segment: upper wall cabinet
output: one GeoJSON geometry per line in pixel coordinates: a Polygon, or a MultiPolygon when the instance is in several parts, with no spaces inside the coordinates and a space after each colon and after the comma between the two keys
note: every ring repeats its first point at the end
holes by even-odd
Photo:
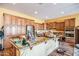
{"type": "Polygon", "coordinates": [[[22,19],[18,17],[17,18],[17,25],[22,25],[21,22],[22,24],[22,19]]]}
{"type": "Polygon", "coordinates": [[[50,22],[46,24],[46,28],[50,30],[53,29],[55,29],[59,31],[64,31],[64,24],[65,26],[64,22],[50,22]]]}
{"type": "Polygon", "coordinates": [[[30,20],[30,24],[34,26],[34,21],[32,20],[30,20]]]}
{"type": "Polygon", "coordinates": [[[50,29],[48,30],[52,29],[56,29],[57,26],[55,25],[59,25],[55,22],[50,22],[46,24],[47,29],[50,29]]]}
{"type": "Polygon", "coordinates": [[[70,25],[71,27],[75,27],[75,18],[71,18],[73,19],[70,19],[70,25]]]}
{"type": "Polygon", "coordinates": [[[22,26],[25,26],[25,19],[23,19],[21,20],[22,26]]]}
{"type": "Polygon", "coordinates": [[[10,25],[11,23],[11,15],[5,14],[4,15],[4,25],[10,25]]]}
{"type": "Polygon", "coordinates": [[[21,29],[22,33],[22,34],[26,34],[26,26],[22,26],[22,31],[21,29]]]}
{"type": "Polygon", "coordinates": [[[67,20],[69,19],[65,20],[65,27],[69,27],[69,20],[67,20]]]}
{"type": "Polygon", "coordinates": [[[12,16],[12,25],[16,25],[17,20],[15,16],[12,16]]]}
{"type": "Polygon", "coordinates": [[[74,27],[75,27],[75,18],[70,18],[72,19],[66,19],[65,22],[65,28],[74,27]]]}

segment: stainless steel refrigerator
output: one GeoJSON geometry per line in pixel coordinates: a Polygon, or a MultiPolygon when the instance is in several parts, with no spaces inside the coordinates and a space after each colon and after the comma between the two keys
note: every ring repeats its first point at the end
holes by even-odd
{"type": "Polygon", "coordinates": [[[27,39],[28,39],[33,42],[35,41],[35,30],[34,26],[30,25],[26,26],[26,33],[27,39]]]}

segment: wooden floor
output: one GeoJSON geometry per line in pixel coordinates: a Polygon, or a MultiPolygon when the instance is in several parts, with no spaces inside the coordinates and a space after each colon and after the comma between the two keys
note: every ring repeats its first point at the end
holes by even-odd
{"type": "Polygon", "coordinates": [[[69,43],[63,42],[61,42],[60,45],[60,47],[58,48],[63,49],[65,50],[64,54],[58,53],[57,50],[54,51],[47,56],[73,56],[74,51],[74,47],[70,46],[69,43]]]}
{"type": "Polygon", "coordinates": [[[0,56],[12,56],[12,48],[8,48],[8,49],[1,50],[0,52],[0,56]]]}

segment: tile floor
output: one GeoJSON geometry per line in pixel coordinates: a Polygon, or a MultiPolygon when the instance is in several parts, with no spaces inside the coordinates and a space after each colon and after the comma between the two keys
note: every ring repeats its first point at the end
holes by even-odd
{"type": "Polygon", "coordinates": [[[68,45],[70,44],[65,42],[60,42],[60,44],[59,48],[63,49],[65,51],[64,54],[58,53],[57,54],[57,50],[54,51],[47,56],[73,56],[74,51],[74,47],[68,45]]]}

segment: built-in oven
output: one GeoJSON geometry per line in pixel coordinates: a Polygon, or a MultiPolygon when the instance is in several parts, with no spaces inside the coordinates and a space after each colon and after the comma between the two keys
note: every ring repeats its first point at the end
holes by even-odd
{"type": "Polygon", "coordinates": [[[74,32],[72,32],[68,31],[70,32],[65,32],[65,37],[74,37],[74,32]]]}
{"type": "Polygon", "coordinates": [[[73,37],[74,39],[75,35],[75,29],[73,28],[69,28],[65,29],[65,37],[68,38],[72,38],[73,37]]]}

